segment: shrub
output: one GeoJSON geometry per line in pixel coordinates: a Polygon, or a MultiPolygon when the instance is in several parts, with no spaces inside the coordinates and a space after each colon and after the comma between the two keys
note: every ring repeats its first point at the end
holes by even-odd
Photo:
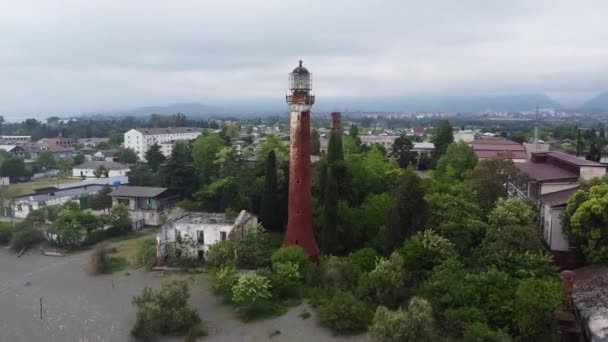
{"type": "Polygon", "coordinates": [[[134,297],[132,303],[137,309],[136,318],[136,322],[130,333],[135,337],[147,340],[153,339],[158,334],[164,335],[171,334],[188,334],[188,339],[192,340],[197,336],[206,335],[206,331],[201,325],[201,321],[197,312],[188,306],[189,290],[186,280],[175,280],[171,282],[163,284],[159,291],[149,288],[145,288],[140,296],[134,297]]]}
{"type": "Polygon", "coordinates": [[[224,301],[231,301],[233,294],[232,289],[239,279],[238,275],[236,273],[234,266],[225,266],[216,271],[213,275],[212,282],[212,288],[214,293],[222,297],[224,301]]]}
{"type": "Polygon", "coordinates": [[[264,228],[260,225],[254,226],[247,229],[244,237],[239,242],[236,247],[237,251],[237,263],[238,267],[243,268],[254,269],[267,266],[270,264],[270,258],[272,251],[268,234],[264,228]]]}
{"type": "Polygon", "coordinates": [[[368,299],[378,304],[394,308],[406,297],[405,278],[405,274],[403,270],[403,259],[398,253],[394,252],[389,259],[379,259],[374,270],[369,273],[362,276],[357,290],[360,297],[368,299]]]}
{"type": "Polygon", "coordinates": [[[564,298],[558,281],[551,279],[525,279],[520,282],[515,293],[514,306],[514,318],[521,335],[526,338],[537,340],[545,336],[550,335],[552,321],[554,313],[563,302],[564,298]]]}
{"type": "Polygon", "coordinates": [[[93,245],[102,241],[107,238],[106,230],[102,229],[97,229],[92,231],[91,231],[87,234],[85,242],[86,245],[93,245]]]}
{"type": "Polygon", "coordinates": [[[205,261],[208,266],[213,268],[217,268],[236,264],[235,255],[235,247],[233,242],[229,240],[226,240],[218,242],[210,247],[205,261]]]}
{"type": "Polygon", "coordinates": [[[297,246],[290,246],[281,248],[272,254],[271,259],[273,265],[280,263],[285,263],[290,262],[294,264],[298,265],[298,270],[306,270],[309,263],[309,258],[305,251],[301,247],[297,246]]]}
{"type": "Polygon", "coordinates": [[[109,256],[107,262],[107,269],[106,273],[110,274],[111,273],[118,272],[127,269],[128,265],[128,261],[125,257],[117,256],[109,256]]]}
{"type": "Polygon", "coordinates": [[[430,273],[433,268],[448,259],[457,256],[456,249],[453,243],[447,239],[439,235],[432,230],[429,229],[422,232],[416,233],[413,237],[406,241],[402,248],[399,249],[399,252],[403,258],[404,266],[412,278],[412,282],[417,283],[421,281],[430,273]]]}
{"type": "Polygon", "coordinates": [[[237,311],[241,316],[243,318],[247,320],[274,314],[274,307],[269,300],[271,297],[271,289],[270,280],[263,276],[256,274],[248,274],[240,277],[237,282],[232,288],[232,302],[237,306],[237,311]]]}
{"type": "Polygon", "coordinates": [[[370,331],[375,340],[379,342],[421,341],[433,341],[437,340],[437,335],[431,305],[425,300],[414,296],[410,301],[407,309],[401,309],[394,311],[389,310],[383,306],[378,307],[373,319],[370,331]]]}
{"type": "Polygon", "coordinates": [[[12,250],[17,252],[21,251],[24,247],[29,247],[34,244],[40,242],[44,239],[43,235],[40,231],[33,229],[25,229],[14,232],[10,241],[10,246],[12,250]]]}
{"type": "Polygon", "coordinates": [[[277,297],[281,299],[296,297],[300,297],[300,291],[302,284],[302,277],[298,269],[298,265],[291,262],[284,263],[279,263],[274,265],[274,270],[273,292],[276,293],[277,297]]]}
{"type": "Polygon", "coordinates": [[[4,223],[0,223],[0,245],[9,243],[12,237],[13,233],[13,229],[12,225],[4,223]]]}
{"type": "Polygon", "coordinates": [[[109,273],[109,243],[99,243],[94,249],[91,255],[87,268],[88,273],[92,275],[97,275],[107,273],[109,273]]]}
{"type": "Polygon", "coordinates": [[[379,257],[379,255],[375,249],[367,247],[369,248],[364,248],[356,251],[350,254],[349,257],[352,263],[360,268],[360,270],[364,272],[368,272],[374,269],[376,261],[379,257]]]}
{"type": "Polygon", "coordinates": [[[137,254],[137,260],[140,265],[142,265],[148,269],[152,269],[157,263],[157,246],[156,241],[152,239],[148,239],[140,242],[138,247],[137,254]]]}
{"type": "Polygon", "coordinates": [[[336,334],[355,334],[365,332],[370,324],[373,314],[368,305],[356,299],[351,293],[341,291],[335,293],[332,297],[322,301],[318,307],[319,316],[321,324],[329,328],[336,334]]]}
{"type": "Polygon", "coordinates": [[[341,257],[331,256],[322,261],[323,273],[323,281],[325,285],[345,290],[351,290],[356,288],[361,272],[360,267],[352,262],[350,258],[346,257],[341,257]]]}

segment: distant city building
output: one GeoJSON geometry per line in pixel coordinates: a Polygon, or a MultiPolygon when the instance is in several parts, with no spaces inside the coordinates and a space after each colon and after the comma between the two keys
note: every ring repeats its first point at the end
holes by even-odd
{"type": "Polygon", "coordinates": [[[47,148],[56,147],[71,147],[77,144],[77,140],[73,138],[69,138],[60,136],[53,138],[44,138],[38,141],[39,144],[43,147],[49,147],[47,148]]]}
{"type": "Polygon", "coordinates": [[[471,130],[461,130],[453,134],[454,137],[454,141],[457,142],[462,141],[467,143],[471,143],[474,141],[475,137],[475,133],[471,130]]]}
{"type": "Polygon", "coordinates": [[[86,147],[96,147],[101,144],[105,144],[109,143],[109,138],[98,138],[92,137],[94,138],[87,138],[79,139],[77,140],[78,144],[82,144],[86,147]]]}
{"type": "Polygon", "coordinates": [[[111,161],[89,161],[82,164],[73,167],[72,172],[72,177],[93,177],[98,178],[105,177],[120,177],[127,176],[127,174],[130,170],[129,166],[119,163],[111,161]],[[95,173],[100,168],[107,170],[107,176],[105,174],[100,177],[97,177],[95,173]]]}
{"type": "Polygon", "coordinates": [[[513,141],[502,139],[480,139],[473,141],[472,146],[475,153],[480,160],[499,157],[509,157],[516,163],[522,163],[526,161],[526,152],[523,145],[513,141]]]}
{"type": "Polygon", "coordinates": [[[394,142],[399,136],[397,135],[391,135],[381,134],[379,135],[360,135],[361,143],[365,145],[370,146],[374,144],[380,144],[388,150],[390,150],[394,142]]]}
{"type": "Polygon", "coordinates": [[[0,141],[4,144],[16,144],[27,143],[31,141],[31,136],[22,136],[4,135],[0,135],[0,141]]]}
{"type": "Polygon", "coordinates": [[[181,140],[193,140],[202,134],[203,129],[195,127],[170,127],[168,128],[140,128],[132,129],[124,134],[124,147],[133,149],[137,154],[140,160],[145,160],[145,154],[152,145],[157,144],[161,147],[161,152],[167,157],[171,156],[172,148],[176,141],[181,140]]]}

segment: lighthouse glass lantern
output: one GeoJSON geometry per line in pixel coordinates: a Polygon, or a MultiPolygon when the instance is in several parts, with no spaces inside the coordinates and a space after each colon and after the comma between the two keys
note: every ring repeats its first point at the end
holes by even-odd
{"type": "Polygon", "coordinates": [[[289,89],[292,91],[310,91],[312,88],[312,75],[306,68],[302,66],[302,60],[299,61],[299,66],[294,69],[289,75],[289,89]]]}

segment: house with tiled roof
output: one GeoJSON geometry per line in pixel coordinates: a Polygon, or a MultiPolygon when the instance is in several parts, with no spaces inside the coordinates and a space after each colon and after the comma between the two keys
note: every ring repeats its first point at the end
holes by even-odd
{"type": "Polygon", "coordinates": [[[522,163],[526,161],[526,151],[523,145],[513,141],[504,139],[480,139],[472,141],[472,147],[475,153],[480,160],[501,157],[507,157],[511,159],[516,163],[522,163]]]}

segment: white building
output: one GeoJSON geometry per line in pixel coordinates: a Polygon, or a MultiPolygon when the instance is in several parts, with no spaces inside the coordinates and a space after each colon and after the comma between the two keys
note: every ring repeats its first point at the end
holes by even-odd
{"type": "Polygon", "coordinates": [[[82,164],[73,167],[72,172],[72,177],[93,177],[98,178],[95,174],[96,170],[102,168],[106,169],[108,173],[107,176],[105,174],[100,177],[122,177],[127,176],[127,174],[130,170],[129,166],[119,163],[111,161],[89,161],[82,164]]]}
{"type": "Polygon", "coordinates": [[[174,209],[157,236],[157,254],[159,261],[165,257],[167,244],[186,239],[191,239],[196,243],[189,253],[192,257],[204,258],[210,247],[220,241],[226,240],[237,241],[245,234],[247,228],[257,225],[257,217],[243,209],[236,218],[231,218],[222,213],[189,212],[179,209],[174,209]]]}
{"type": "Polygon", "coordinates": [[[203,129],[194,127],[172,127],[167,128],[140,128],[132,129],[124,134],[124,147],[133,149],[137,154],[140,160],[145,160],[145,154],[152,145],[157,144],[161,147],[161,151],[166,157],[170,156],[174,143],[179,140],[193,140],[202,134],[203,129]]]}
{"type": "Polygon", "coordinates": [[[81,209],[88,209],[90,204],[90,198],[105,186],[101,184],[92,184],[88,185],[79,185],[60,189],[55,187],[50,187],[42,189],[38,189],[35,193],[18,196],[14,197],[11,201],[11,210],[14,217],[21,218],[26,218],[29,213],[35,210],[51,206],[61,205],[68,202],[74,202],[79,204],[81,209]]]}
{"type": "Polygon", "coordinates": [[[461,130],[453,134],[454,140],[456,142],[463,141],[467,143],[472,143],[475,139],[475,133],[471,130],[461,130]]]}

